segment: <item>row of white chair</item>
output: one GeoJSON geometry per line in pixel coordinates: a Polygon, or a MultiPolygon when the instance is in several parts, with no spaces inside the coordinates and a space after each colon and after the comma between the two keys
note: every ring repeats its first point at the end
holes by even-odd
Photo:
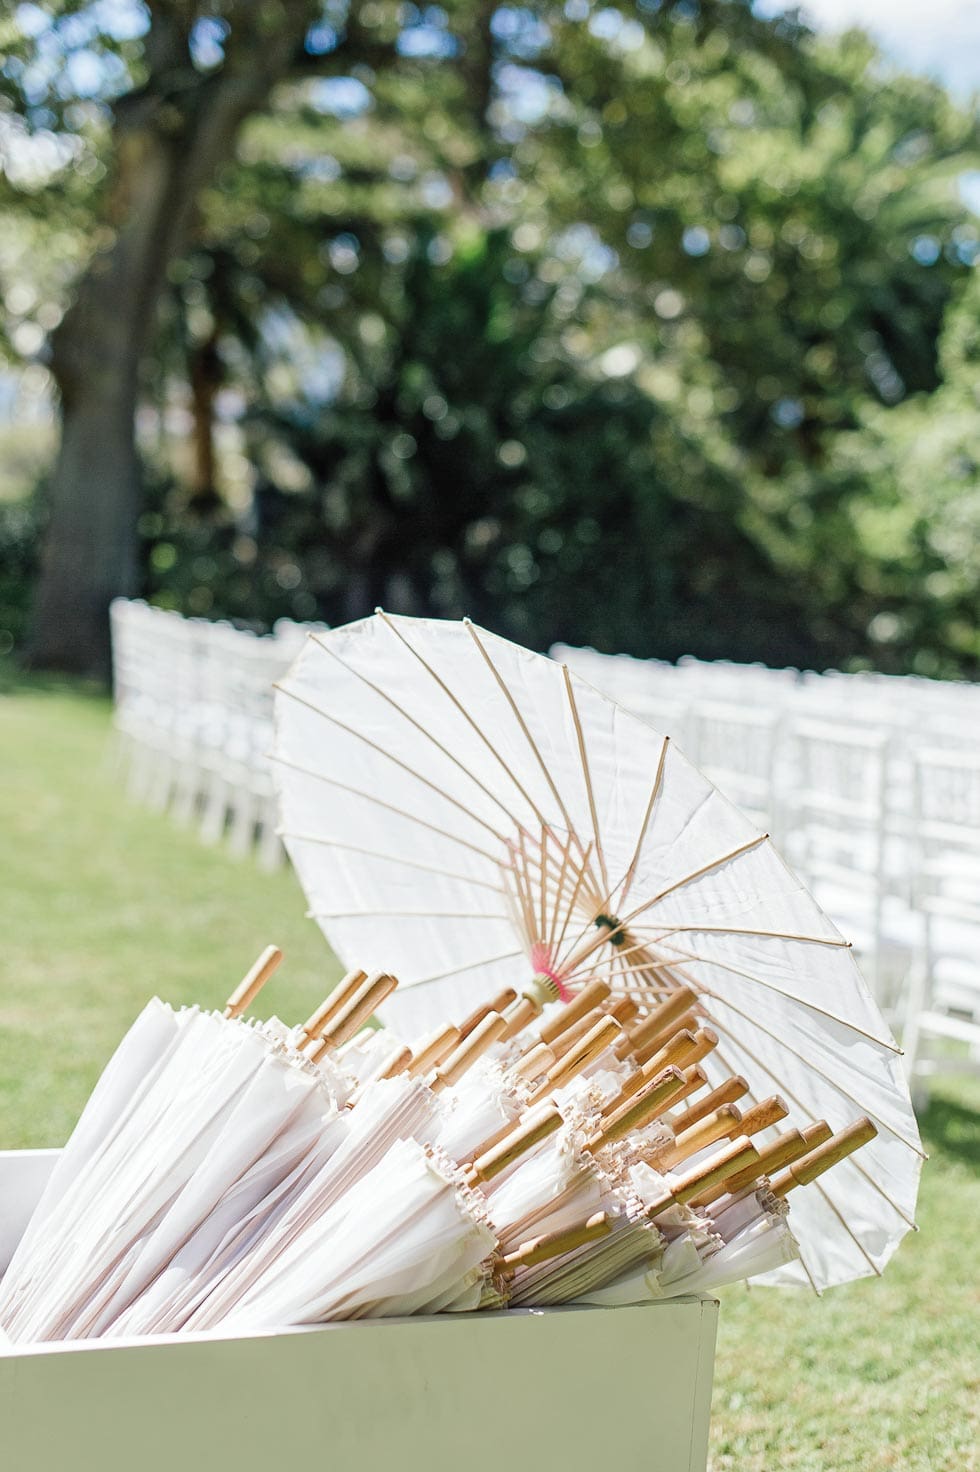
{"type": "Polygon", "coordinates": [[[213,844],[226,838],[233,852],[242,856],[255,847],[262,865],[272,869],[282,861],[283,850],[276,832],[276,810],[268,754],[272,737],[273,682],[285,672],[309,627],[282,620],[269,636],[261,637],[226,623],[192,619],[133,600],[116,599],[110,609],[112,639],[116,729],[126,765],[129,794],[159,811],[170,809],[178,822],[197,823],[202,840],[213,844]]]}
{"type": "MultiPolygon", "coordinates": [[[[674,665],[557,646],[551,653],[669,735],[724,793],[768,832],[854,946],[883,1009],[902,1037],[920,1092],[930,1072],[961,1064],[963,1051],[980,1064],[980,758],[972,737],[980,711],[980,687],[898,677],[827,675],[686,660],[674,665]]],[[[237,855],[255,849],[263,866],[282,862],[268,752],[272,736],[273,683],[287,668],[312,626],[281,621],[268,637],[119,598],[111,605],[116,723],[132,796],[197,827],[206,843],[226,839],[237,855]]]]}
{"type": "Polygon", "coordinates": [[[769,832],[839,928],[852,940],[868,980],[902,1041],[917,1094],[923,1099],[931,1073],[980,1066],[980,742],[980,686],[877,674],[818,674],[687,660],[673,665],[556,646],[551,654],[667,734],[733,800],[769,832]]]}

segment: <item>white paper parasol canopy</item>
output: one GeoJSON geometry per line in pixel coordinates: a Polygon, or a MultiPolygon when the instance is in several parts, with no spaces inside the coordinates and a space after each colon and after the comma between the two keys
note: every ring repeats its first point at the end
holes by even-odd
{"type": "Polygon", "coordinates": [[[402,987],[386,1011],[394,1026],[417,1030],[463,1015],[507,986],[520,992],[537,977],[566,994],[600,977],[647,1009],[684,984],[696,994],[699,1023],[716,1029],[721,1043],[703,1063],[711,1078],[743,1072],[761,1092],[781,1093],[798,1119],[826,1119],[835,1130],[862,1114],[877,1125],[878,1138],[794,1203],[792,1226],[802,1246],[802,1263],[779,1270],[783,1281],[810,1279],[817,1288],[880,1271],[913,1220],[922,1149],[896,1047],[844,940],[768,841],[668,740],[554,662],[466,623],[379,615],[310,639],[277,691],[275,757],[284,838],[314,916],[344,963],[396,972],[402,987]]]}

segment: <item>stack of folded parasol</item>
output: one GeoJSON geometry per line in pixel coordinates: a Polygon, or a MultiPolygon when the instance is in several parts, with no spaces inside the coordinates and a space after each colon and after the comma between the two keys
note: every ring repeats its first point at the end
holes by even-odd
{"type": "Polygon", "coordinates": [[[874,1126],[863,1118],[834,1135],[826,1123],[784,1130],[768,1145],[760,1136],[788,1119],[788,1105],[775,1096],[742,1110],[749,1083],[737,1076],[711,1088],[701,1062],[717,1048],[717,1034],[689,1024],[696,999],[682,986],[636,1026],[635,1011],[595,979],[565,1003],[548,1000],[548,986],[506,992],[462,1022],[413,1042],[363,1024],[398,985],[391,975],[351,972],[302,1027],[244,1021],[242,1014],[280,959],[270,947],[231,999],[223,1016],[193,1008],[176,1012],[154,998],[123,1040],[87,1105],[0,1287],[0,1323],[13,1342],[233,1328],[251,1330],[331,1319],[571,1302],[630,1302],[705,1289],[773,1268],[797,1256],[786,1198],[874,1137],[874,1126]]]}

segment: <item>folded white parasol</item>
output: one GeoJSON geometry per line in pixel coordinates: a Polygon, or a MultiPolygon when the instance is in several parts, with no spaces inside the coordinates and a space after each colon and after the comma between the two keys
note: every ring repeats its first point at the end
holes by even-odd
{"type": "Polygon", "coordinates": [[[336,953],[349,964],[398,970],[402,989],[388,1004],[387,1019],[404,1032],[458,1017],[506,986],[565,997],[600,974],[647,1010],[685,984],[695,995],[694,1020],[717,1031],[721,1043],[703,1063],[711,1082],[745,1072],[761,1091],[779,1090],[800,1122],[826,1119],[835,1129],[861,1112],[878,1126],[877,1139],[806,1193],[792,1213],[802,1259],[778,1269],[775,1279],[826,1286],[880,1271],[912,1223],[922,1151],[896,1047],[843,938],[768,842],[663,736],[555,663],[465,623],[378,616],[310,639],[277,692],[275,757],[285,841],[316,917],[336,953]]]}

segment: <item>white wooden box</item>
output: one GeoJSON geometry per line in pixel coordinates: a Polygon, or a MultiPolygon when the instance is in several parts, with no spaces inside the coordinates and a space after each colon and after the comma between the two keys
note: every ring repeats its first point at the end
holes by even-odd
{"type": "MultiPolygon", "coordinates": [[[[0,1349],[0,1467],[9,1472],[272,1472],[293,1465],[366,1472],[598,1472],[705,1472],[718,1303],[711,1299],[685,1298],[623,1309],[571,1308],[368,1321],[243,1336],[215,1333],[0,1349]]],[[[4,1271],[58,1152],[0,1152],[0,1273],[4,1271]]]]}

